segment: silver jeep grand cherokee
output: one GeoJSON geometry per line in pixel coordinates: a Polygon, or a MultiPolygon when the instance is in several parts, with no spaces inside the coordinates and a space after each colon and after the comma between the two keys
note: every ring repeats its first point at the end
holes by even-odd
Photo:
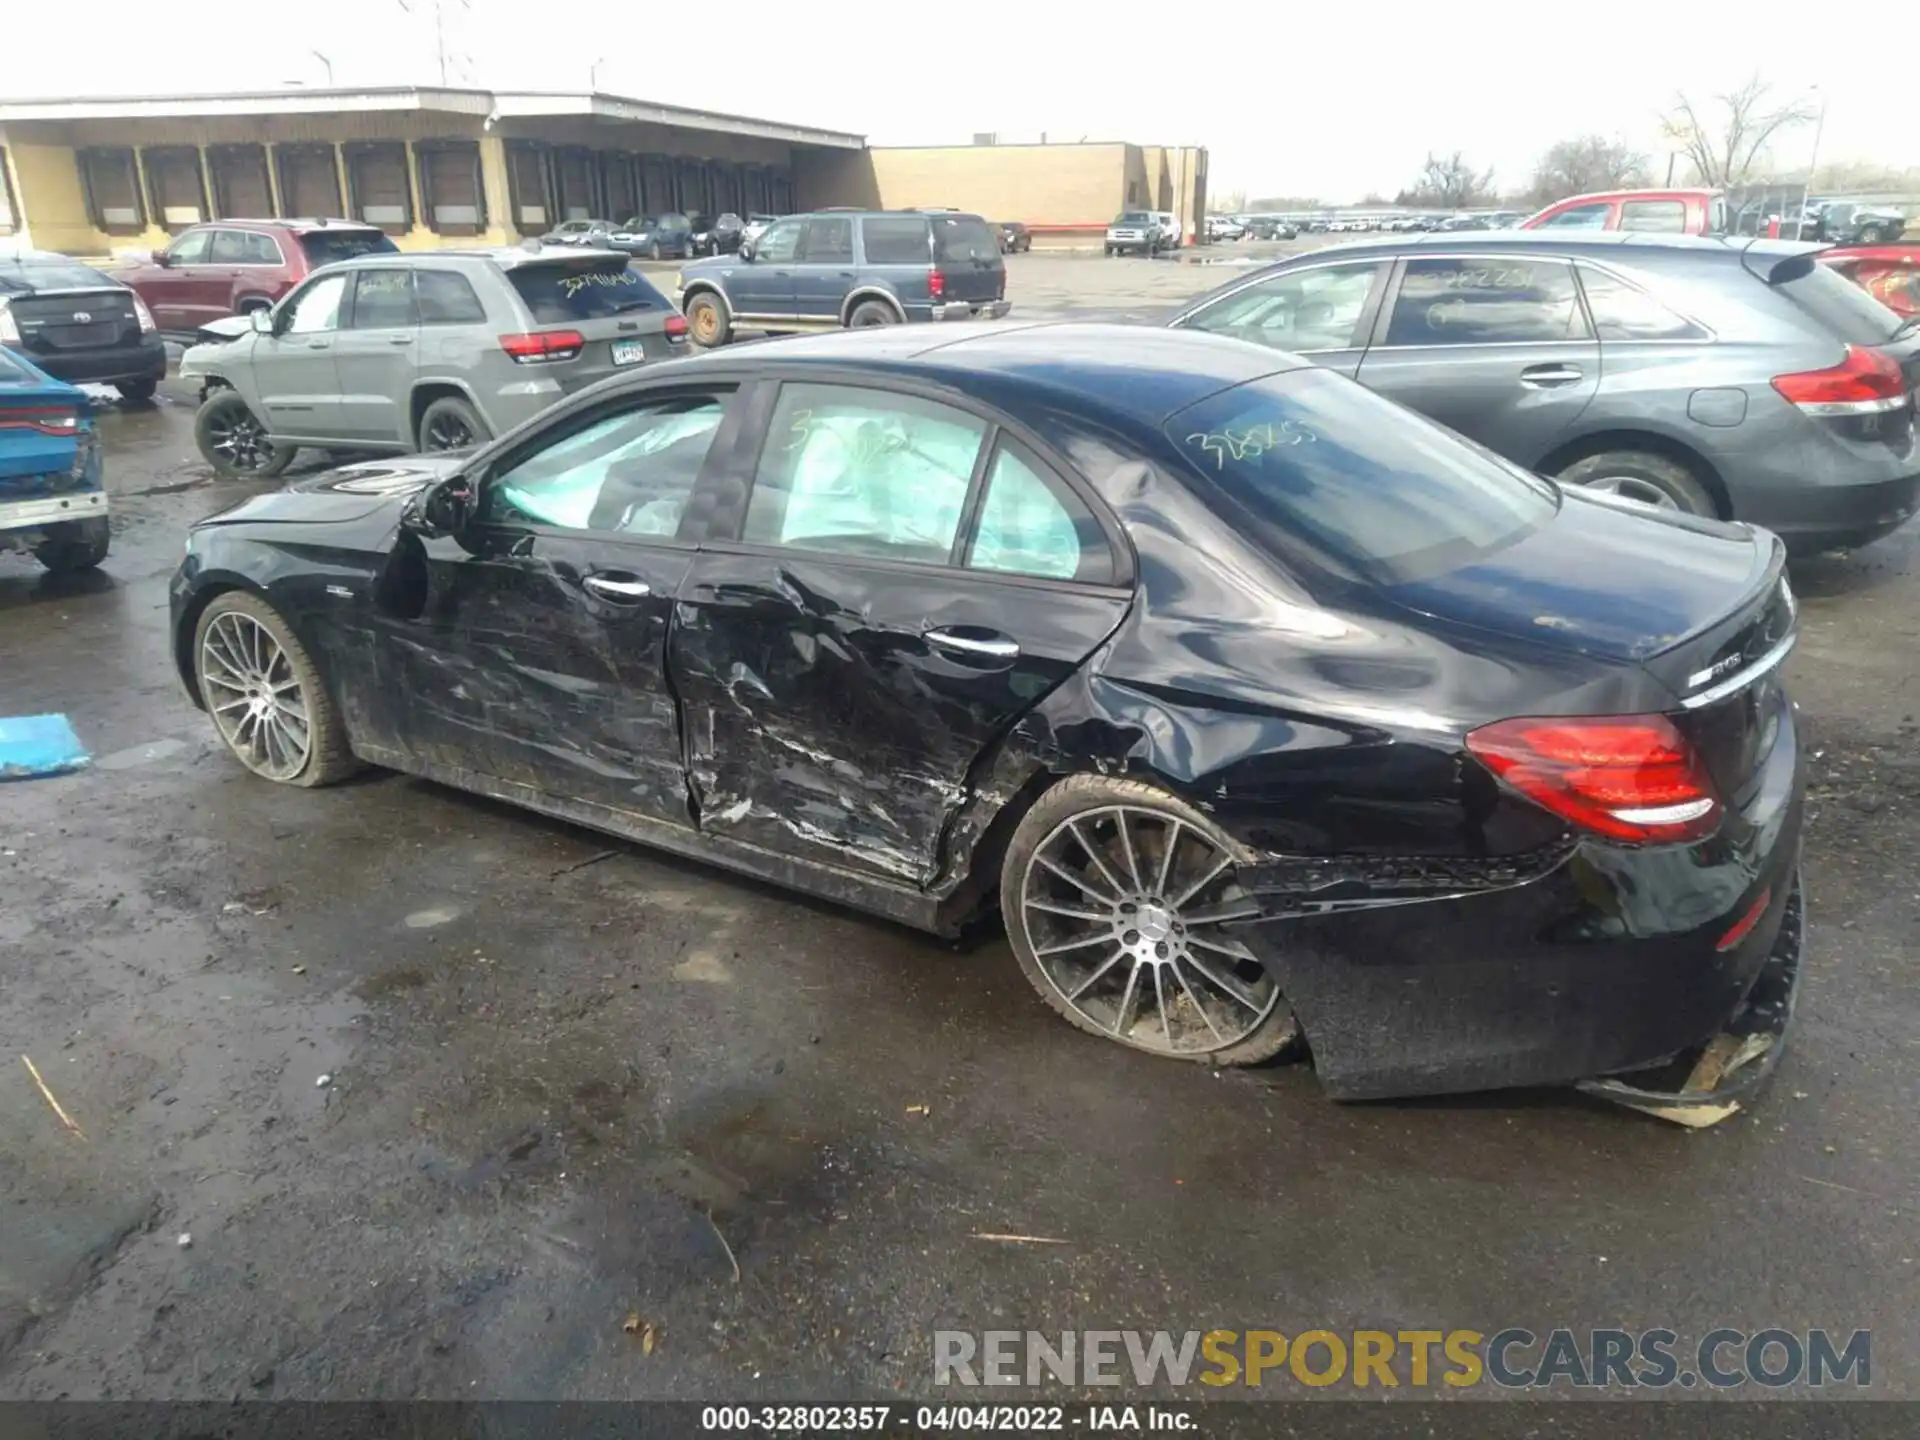
{"type": "Polygon", "coordinates": [[[397,453],[468,448],[500,435],[564,397],[624,368],[685,353],[687,324],[674,305],[619,253],[530,247],[372,255],[319,269],[270,311],[218,322],[182,358],[180,377],[202,381],[202,401],[194,428],[201,455],[222,474],[271,476],[285,469],[300,448],[397,453]]]}

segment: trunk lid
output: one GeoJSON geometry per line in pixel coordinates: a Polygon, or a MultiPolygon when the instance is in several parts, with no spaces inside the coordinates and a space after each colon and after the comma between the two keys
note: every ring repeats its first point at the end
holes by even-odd
{"type": "Polygon", "coordinates": [[[5,350],[0,350],[0,501],[30,498],[61,487],[78,470],[82,444],[89,443],[85,419],[89,406],[83,394],[72,387],[44,377],[11,359],[5,350]]]}
{"type": "Polygon", "coordinates": [[[1674,695],[1668,714],[1698,749],[1724,799],[1736,806],[1744,798],[1777,731],[1778,668],[1793,640],[1796,608],[1785,575],[1785,547],[1769,532],[1644,507],[1568,489],[1556,519],[1479,562],[1388,591],[1397,602],[1436,619],[1641,667],[1674,695]]]}
{"type": "Polygon", "coordinates": [[[119,286],[35,291],[8,296],[8,307],[21,336],[20,347],[30,355],[58,356],[65,353],[113,348],[125,343],[138,344],[139,332],[132,291],[119,286]]]}

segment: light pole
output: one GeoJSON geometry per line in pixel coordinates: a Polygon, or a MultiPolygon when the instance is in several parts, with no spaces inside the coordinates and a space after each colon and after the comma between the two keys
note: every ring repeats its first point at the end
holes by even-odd
{"type": "Polygon", "coordinates": [[[330,89],[334,83],[334,75],[332,63],[329,57],[317,50],[311,50],[310,54],[321,62],[326,72],[327,85],[330,89]]]}
{"type": "Polygon", "coordinates": [[[595,59],[590,66],[590,91],[598,94],[598,69],[606,62],[609,57],[603,55],[595,59]]]}
{"type": "Polygon", "coordinates": [[[1807,179],[1803,187],[1802,202],[1796,219],[1794,239],[1801,240],[1810,193],[1810,189],[1817,163],[1820,142],[1822,137],[1827,104],[1827,94],[1816,85],[1811,88],[1820,95],[1820,106],[1816,120],[1816,128],[1810,153],[1807,179]]]}

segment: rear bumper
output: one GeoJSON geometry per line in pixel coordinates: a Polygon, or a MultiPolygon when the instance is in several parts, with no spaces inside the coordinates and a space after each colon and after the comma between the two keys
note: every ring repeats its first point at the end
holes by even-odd
{"type": "Polygon", "coordinates": [[[48,353],[20,351],[35,366],[55,378],[71,383],[112,383],[117,381],[162,380],[166,375],[167,357],[164,341],[157,333],[145,336],[138,345],[123,345],[106,349],[61,351],[48,353]]]}
{"type": "Polygon", "coordinates": [[[15,501],[0,500],[0,532],[43,528],[48,525],[105,516],[110,512],[107,494],[100,490],[87,490],[15,501]]]}
{"type": "Polygon", "coordinates": [[[934,304],[930,307],[929,318],[935,321],[982,319],[1002,319],[1010,312],[1011,306],[1009,301],[1002,299],[988,302],[954,301],[934,304]]]}
{"type": "MultiPolygon", "coordinates": [[[[1777,1018],[1774,1047],[1792,1009],[1769,1002],[1761,977],[1781,970],[1775,951],[1783,930],[1798,933],[1798,861],[1805,771],[1791,726],[1785,726],[1753,799],[1710,839],[1694,846],[1625,847],[1587,839],[1533,856],[1419,867],[1388,861],[1377,884],[1348,878],[1317,888],[1297,865],[1242,867],[1240,879],[1268,918],[1245,923],[1239,936],[1273,974],[1301,1023],[1321,1082],[1336,1099],[1364,1099],[1615,1080],[1653,1096],[1685,1093],[1690,1064],[1727,1033],[1760,1034],[1777,1018]],[[1764,897],[1762,914],[1738,942],[1719,948],[1764,897]],[[1677,1065],[1679,1076],[1635,1077],[1634,1072],[1677,1065]]],[[[1800,945],[1787,944],[1788,1002],[1800,945]]],[[[1723,1044],[1716,1053],[1730,1075],[1735,1068],[1723,1044]]]]}
{"type": "Polygon", "coordinates": [[[1780,535],[1794,554],[1864,545],[1892,533],[1920,511],[1920,472],[1900,477],[1859,485],[1823,485],[1767,495],[1765,507],[1755,503],[1751,519],[1780,535]]]}

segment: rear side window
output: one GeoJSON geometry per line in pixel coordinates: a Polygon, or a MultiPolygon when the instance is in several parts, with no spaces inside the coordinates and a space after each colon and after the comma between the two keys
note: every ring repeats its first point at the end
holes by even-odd
{"type": "Polygon", "coordinates": [[[948,262],[999,261],[1001,253],[998,242],[984,221],[974,216],[940,216],[932,218],[931,223],[937,259],[948,262]]]}
{"type": "Polygon", "coordinates": [[[866,262],[874,264],[899,263],[924,264],[930,261],[930,246],[927,220],[917,217],[867,217],[861,222],[866,262]]]}
{"type": "Polygon", "coordinates": [[[753,543],[944,565],[950,562],[970,484],[987,429],[985,422],[943,404],[902,394],[852,387],[790,384],[783,385],[755,476],[743,536],[753,543]]]}
{"type": "Polygon", "coordinates": [[[1408,260],[1391,316],[1385,344],[1397,346],[1419,346],[1558,341],[1586,336],[1586,325],[1578,301],[1571,267],[1566,261],[1516,256],[1466,259],[1420,258],[1408,260]]]}
{"type": "Polygon", "coordinates": [[[1706,331],[1672,311],[1643,290],[1605,272],[1583,265],[1578,270],[1597,337],[1603,342],[1696,340],[1709,338],[1706,331]]]}
{"type": "Polygon", "coordinates": [[[415,324],[412,271],[402,268],[360,270],[356,273],[351,315],[347,328],[358,330],[408,328],[415,324]]]}
{"type": "Polygon", "coordinates": [[[1837,338],[1852,344],[1879,344],[1890,339],[1903,322],[1896,313],[1864,289],[1822,265],[1814,263],[1806,275],[1773,287],[1837,338]]]}
{"type": "Polygon", "coordinates": [[[422,270],[415,273],[416,302],[421,323],[477,323],[485,320],[484,307],[465,276],[450,271],[422,270]]]}
{"type": "Polygon", "coordinates": [[[298,238],[299,245],[312,268],[369,254],[397,253],[398,248],[388,236],[378,231],[343,230],[301,234],[298,238]]]}
{"type": "Polygon", "coordinates": [[[1102,529],[1082,500],[1019,445],[1003,439],[989,468],[984,497],[965,563],[970,569],[1104,584],[1112,580],[1112,554],[1102,529]]]}
{"type": "Polygon", "coordinates": [[[806,262],[821,264],[836,263],[851,264],[853,259],[853,224],[851,219],[843,217],[817,217],[809,220],[805,237],[803,257],[806,262]]]}
{"type": "Polygon", "coordinates": [[[1555,514],[1558,500],[1551,486],[1341,376],[1310,368],[1271,376],[1217,393],[1166,420],[1164,431],[1197,472],[1268,531],[1267,543],[1281,553],[1304,546],[1377,583],[1392,584],[1427,578],[1473,562],[1537,529],[1555,514]]]}
{"type": "Polygon", "coordinates": [[[1622,206],[1620,229],[1630,231],[1664,233],[1684,233],[1686,228],[1686,208],[1683,202],[1675,200],[1625,202],[1622,206]]]}
{"type": "Polygon", "coordinates": [[[624,259],[605,257],[599,259],[523,265],[507,269],[507,278],[538,324],[559,324],[602,318],[634,311],[667,308],[665,299],[641,273],[629,267],[624,259]]]}

